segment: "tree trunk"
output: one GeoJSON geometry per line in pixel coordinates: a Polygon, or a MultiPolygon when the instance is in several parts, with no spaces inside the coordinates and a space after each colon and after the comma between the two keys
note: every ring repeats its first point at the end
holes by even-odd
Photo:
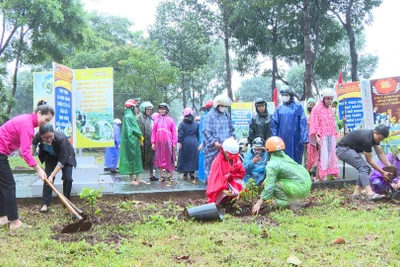
{"type": "Polygon", "coordinates": [[[303,28],[304,34],[304,50],[305,70],[304,84],[305,86],[304,98],[307,99],[311,97],[312,97],[312,78],[313,74],[312,65],[312,56],[313,58],[311,46],[310,32],[310,24],[309,11],[308,0],[304,0],[303,2],[304,24],[304,30],[303,28]]]}
{"type": "MultiPolygon", "coordinates": [[[[14,74],[12,80],[12,84],[11,97],[14,98],[17,88],[17,79],[20,61],[21,54],[23,41],[24,35],[24,30],[21,26],[19,39],[18,43],[18,47],[16,55],[15,63],[14,74]]],[[[8,103],[6,111],[6,114],[9,118],[10,116],[10,115],[12,107],[11,103],[8,103]]]]}
{"type": "Polygon", "coordinates": [[[232,83],[232,79],[230,63],[229,46],[229,36],[228,38],[226,31],[225,33],[224,42],[225,52],[225,56],[226,74],[226,86],[229,98],[230,97],[233,101],[232,83]]]}
{"type": "Polygon", "coordinates": [[[359,80],[358,75],[358,56],[356,48],[356,44],[355,35],[352,24],[351,17],[351,5],[353,4],[349,4],[349,6],[346,12],[346,24],[345,26],[346,30],[349,40],[350,47],[351,65],[351,75],[352,81],[357,81],[359,80]]]}
{"type": "Polygon", "coordinates": [[[277,59],[276,55],[272,55],[272,74],[271,85],[271,89],[272,95],[271,93],[272,98],[271,101],[273,101],[274,90],[276,87],[277,74],[278,70],[277,63],[277,59]]]}

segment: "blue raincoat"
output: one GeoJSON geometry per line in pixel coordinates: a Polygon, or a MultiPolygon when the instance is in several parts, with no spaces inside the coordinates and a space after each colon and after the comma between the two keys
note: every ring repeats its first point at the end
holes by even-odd
{"type": "Polygon", "coordinates": [[[307,120],[302,106],[296,103],[293,100],[289,103],[285,103],[277,108],[272,117],[271,124],[271,136],[279,136],[284,141],[285,145],[285,153],[289,156],[299,164],[301,164],[304,150],[304,145],[309,142],[307,120]]]}
{"type": "Polygon", "coordinates": [[[246,173],[246,174],[243,180],[246,184],[248,182],[250,178],[254,179],[256,183],[256,185],[260,185],[265,178],[266,171],[266,167],[268,160],[268,153],[265,151],[261,154],[261,158],[258,162],[254,163],[252,161],[255,155],[254,152],[253,148],[252,148],[247,151],[247,152],[244,157],[243,163],[246,173]]]}
{"type": "Polygon", "coordinates": [[[119,150],[118,146],[120,145],[121,135],[121,129],[120,124],[114,123],[113,133],[114,145],[113,147],[107,147],[105,150],[105,161],[104,165],[108,168],[114,171],[117,167],[119,156],[119,150]]]}
{"type": "MultiPolygon", "coordinates": [[[[198,179],[201,181],[206,181],[207,179],[206,175],[205,177],[204,166],[205,162],[204,157],[204,153],[202,148],[199,152],[198,175],[198,179]]],[[[202,134],[203,128],[204,120],[210,109],[206,109],[203,115],[200,120],[199,127],[199,147],[203,142],[203,132],[202,134]]],[[[204,144],[201,146],[204,147],[204,144]]]]}
{"type": "Polygon", "coordinates": [[[205,162],[204,169],[206,178],[208,177],[210,170],[211,165],[213,161],[220,151],[220,149],[214,147],[214,143],[218,142],[222,145],[223,142],[234,135],[234,128],[231,120],[226,112],[221,113],[216,108],[212,108],[205,118],[203,126],[203,147],[205,162]]]}

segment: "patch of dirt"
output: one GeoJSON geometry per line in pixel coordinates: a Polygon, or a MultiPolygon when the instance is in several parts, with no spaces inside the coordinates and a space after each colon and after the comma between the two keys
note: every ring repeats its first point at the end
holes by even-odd
{"type": "MultiPolygon", "coordinates": [[[[65,225],[58,225],[52,228],[54,234],[51,238],[64,242],[78,242],[82,240],[90,244],[94,244],[102,242],[112,245],[119,246],[122,240],[130,238],[129,236],[125,236],[118,231],[113,232],[112,230],[104,236],[103,228],[117,227],[131,222],[146,223],[152,215],[156,215],[161,216],[167,220],[170,219],[187,220],[184,211],[187,206],[194,207],[206,204],[205,199],[192,199],[184,198],[175,198],[169,201],[158,200],[140,201],[126,201],[116,200],[110,201],[99,199],[97,207],[101,212],[102,216],[93,215],[88,219],[94,224],[89,231],[70,234],[63,234],[61,231],[65,225]]],[[[339,200],[339,205],[354,210],[371,210],[375,208],[379,208],[379,204],[391,205],[398,210],[398,203],[388,199],[382,199],[378,201],[368,201],[364,199],[356,199],[351,196],[351,189],[342,189],[338,195],[330,200],[326,200],[328,195],[321,191],[317,191],[310,194],[310,196],[291,209],[294,214],[299,216],[303,214],[306,209],[319,206],[328,205],[326,201],[334,201],[339,200]]],[[[253,216],[251,210],[254,203],[246,202],[239,202],[236,205],[228,201],[219,206],[225,213],[240,219],[244,223],[255,223],[266,229],[272,226],[279,226],[279,222],[272,219],[267,215],[271,212],[279,209],[271,203],[265,205],[259,212],[259,216],[253,216]]],[[[28,214],[37,215],[38,208],[30,207],[27,203],[19,208],[28,212],[28,214]]],[[[71,214],[66,210],[68,221],[73,222],[71,214]]],[[[90,212],[84,208],[84,213],[89,214],[90,212]]],[[[260,237],[266,236],[266,233],[260,237]]]]}

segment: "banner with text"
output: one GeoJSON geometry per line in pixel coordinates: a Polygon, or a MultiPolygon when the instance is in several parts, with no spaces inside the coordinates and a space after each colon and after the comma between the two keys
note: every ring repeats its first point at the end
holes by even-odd
{"type": "MultiPolygon", "coordinates": [[[[364,128],[363,116],[364,116],[363,106],[360,83],[359,81],[355,82],[336,84],[336,91],[338,99],[338,108],[339,118],[341,119],[346,116],[346,121],[345,125],[346,129],[346,132],[350,132],[356,130],[364,128]]],[[[343,135],[343,128],[340,134],[343,135]]]]}
{"type": "Polygon", "coordinates": [[[74,144],[73,131],[74,130],[73,123],[72,107],[73,75],[73,70],[63,65],[53,62],[54,93],[54,98],[55,124],[56,130],[60,131],[66,135],[71,143],[74,144]]]}
{"type": "Polygon", "coordinates": [[[105,147],[113,146],[113,105],[113,68],[98,68],[96,69],[89,69],[75,70],[75,91],[74,98],[76,118],[76,148],[105,147]]]}
{"type": "Polygon", "coordinates": [[[400,77],[389,77],[391,78],[386,78],[371,80],[370,81],[372,100],[373,112],[373,116],[375,125],[380,124],[386,124],[389,128],[389,137],[385,141],[386,143],[395,144],[400,144],[400,77]]]}

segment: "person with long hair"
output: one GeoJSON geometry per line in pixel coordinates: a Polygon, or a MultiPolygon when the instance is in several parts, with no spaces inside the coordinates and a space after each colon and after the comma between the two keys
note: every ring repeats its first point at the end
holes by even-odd
{"type": "Polygon", "coordinates": [[[15,150],[19,149],[20,155],[30,167],[35,170],[39,178],[43,180],[46,176],[45,171],[40,167],[31,153],[31,145],[34,134],[34,128],[41,126],[51,121],[54,115],[54,110],[49,104],[44,104],[36,107],[33,113],[29,114],[23,114],[15,117],[4,123],[0,128],[0,227],[9,224],[9,229],[18,229],[22,227],[30,227],[19,219],[16,197],[16,186],[14,177],[9,163],[8,158],[15,150]]]}

